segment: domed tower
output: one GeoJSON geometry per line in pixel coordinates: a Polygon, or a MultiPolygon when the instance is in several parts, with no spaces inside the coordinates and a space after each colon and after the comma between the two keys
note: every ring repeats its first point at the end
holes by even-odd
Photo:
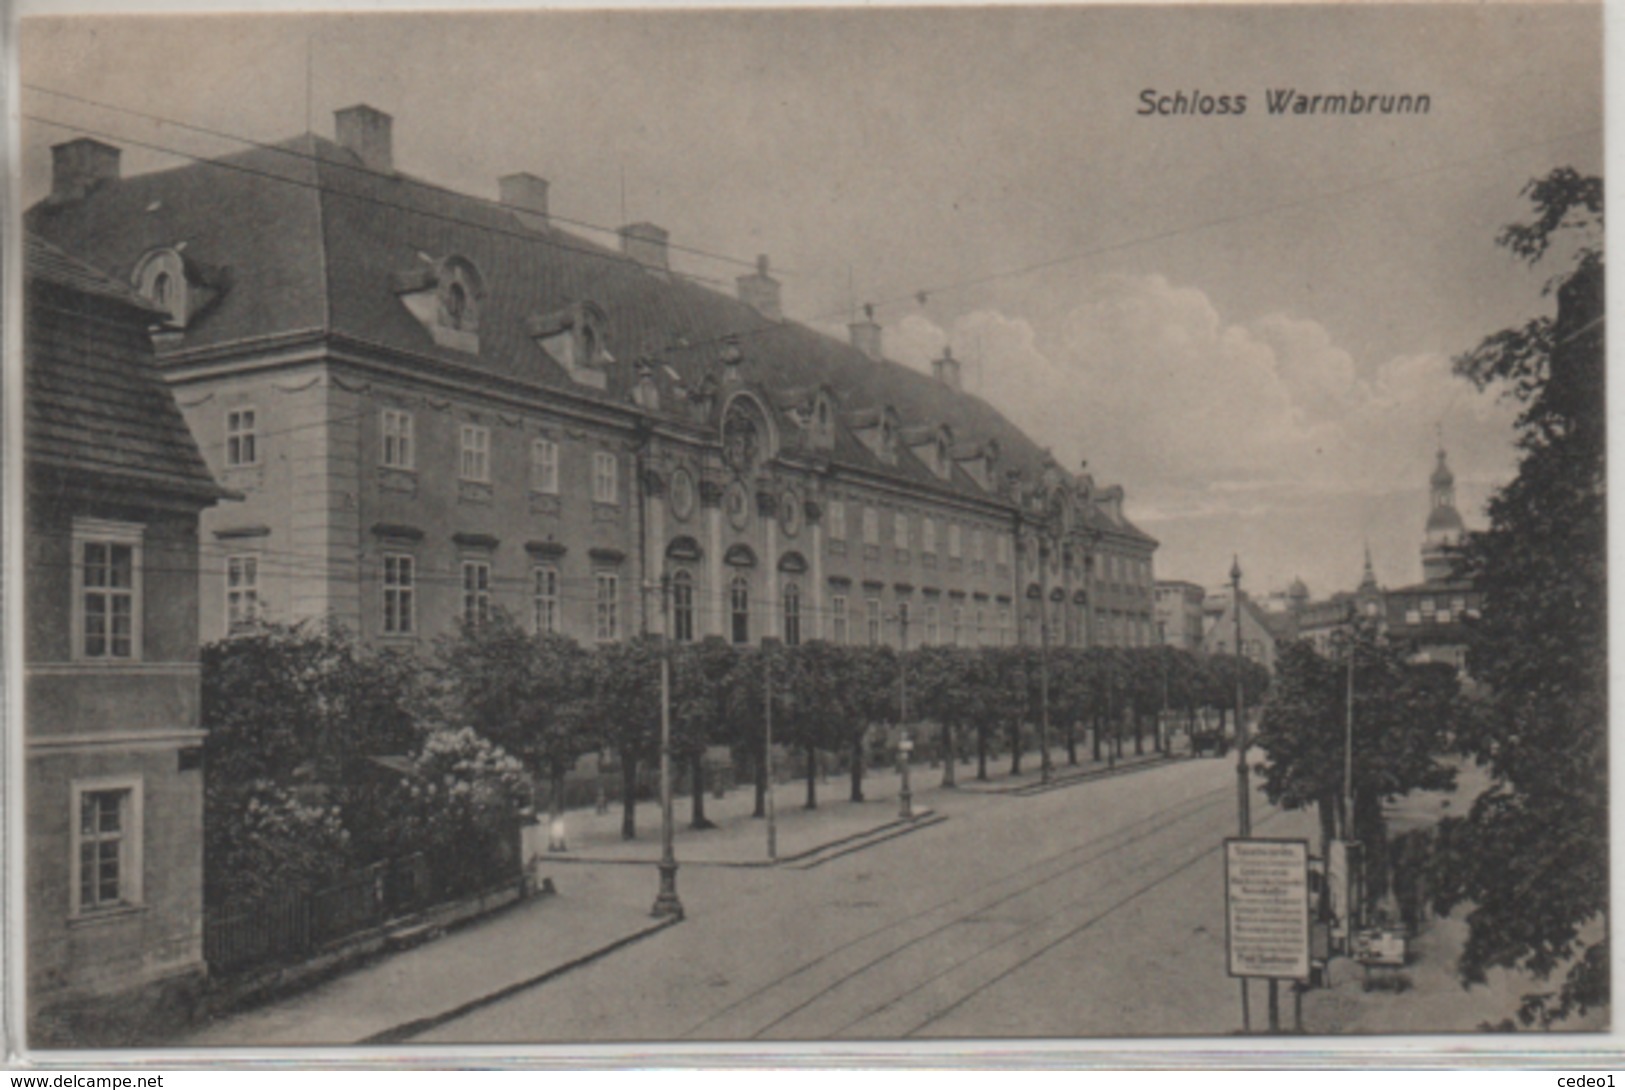
{"type": "Polygon", "coordinates": [[[1455,505],[1454,477],[1447,464],[1446,452],[1441,448],[1437,454],[1437,462],[1430,479],[1431,498],[1422,551],[1423,575],[1425,580],[1443,579],[1451,576],[1454,566],[1455,554],[1461,543],[1466,528],[1455,505]]]}
{"type": "Polygon", "coordinates": [[[1310,597],[1309,589],[1301,578],[1295,578],[1288,591],[1288,604],[1291,611],[1300,614],[1308,604],[1310,597]]]}

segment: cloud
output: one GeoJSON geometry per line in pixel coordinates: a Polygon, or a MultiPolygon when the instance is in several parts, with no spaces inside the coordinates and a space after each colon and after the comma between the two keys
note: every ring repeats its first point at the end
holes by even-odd
{"type": "MultiPolygon", "coordinates": [[[[912,314],[887,330],[888,354],[924,371],[947,343],[964,362],[967,384],[1072,466],[1087,458],[1098,479],[1127,486],[1130,512],[1163,538],[1160,571],[1195,549],[1210,549],[1216,533],[1253,539],[1289,577],[1332,560],[1296,551],[1323,550],[1342,533],[1357,559],[1363,538],[1380,539],[1395,568],[1410,565],[1426,509],[1419,506],[1414,520],[1396,520],[1395,512],[1422,502],[1437,431],[1441,430],[1459,481],[1486,483],[1506,480],[1512,472],[1511,408],[1453,376],[1448,357],[1423,353],[1365,364],[1335,342],[1326,328],[1310,318],[1275,312],[1247,322],[1227,321],[1203,291],[1154,276],[1106,276],[1087,284],[1056,329],[1037,329],[1023,318],[987,308],[957,317],[948,329],[912,314]]],[[[1317,573],[1328,591],[1350,581],[1329,568],[1317,573]]],[[[1398,582],[1415,577],[1396,570],[1398,582]]]]}

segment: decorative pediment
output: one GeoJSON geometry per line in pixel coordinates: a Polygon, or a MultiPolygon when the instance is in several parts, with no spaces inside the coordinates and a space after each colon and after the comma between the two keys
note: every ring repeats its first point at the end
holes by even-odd
{"type": "Polygon", "coordinates": [[[780,559],[778,565],[778,571],[790,574],[805,574],[809,569],[809,564],[801,553],[793,551],[784,554],[780,559]]]}
{"type": "Polygon", "coordinates": [[[728,549],[724,556],[724,563],[730,566],[738,568],[754,568],[757,564],[757,558],[753,551],[748,545],[736,544],[728,549]]]}
{"type": "Polygon", "coordinates": [[[673,539],[667,547],[665,556],[669,559],[690,562],[696,562],[702,559],[703,552],[699,544],[693,537],[684,535],[673,539]]]}

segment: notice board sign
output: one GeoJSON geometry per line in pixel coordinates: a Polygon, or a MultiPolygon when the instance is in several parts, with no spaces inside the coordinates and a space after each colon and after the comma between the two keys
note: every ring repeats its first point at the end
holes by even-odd
{"type": "Polygon", "coordinates": [[[1306,840],[1229,838],[1225,839],[1227,944],[1228,971],[1231,976],[1307,980],[1310,975],[1310,912],[1308,878],[1308,844],[1306,840]]]}

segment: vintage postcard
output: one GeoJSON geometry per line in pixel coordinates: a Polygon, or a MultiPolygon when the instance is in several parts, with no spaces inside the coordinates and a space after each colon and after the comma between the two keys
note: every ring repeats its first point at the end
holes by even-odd
{"type": "Polygon", "coordinates": [[[200,1049],[577,1046],[952,1049],[972,1039],[1022,1049],[1316,1048],[1324,1057],[1419,1033],[1444,1050],[1611,1048],[1601,4],[1094,5],[135,14],[26,8],[17,22],[9,368],[8,521],[10,1029],[31,1063],[109,1047],[180,1058],[200,1049]]]}

